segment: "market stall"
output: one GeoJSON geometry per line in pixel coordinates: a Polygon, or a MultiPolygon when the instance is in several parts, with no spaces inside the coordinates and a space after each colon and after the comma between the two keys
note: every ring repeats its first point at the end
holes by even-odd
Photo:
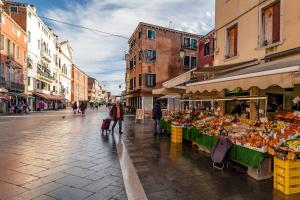
{"type": "MultiPolygon", "coordinates": [[[[240,117],[230,115],[222,116],[214,115],[212,111],[215,109],[203,110],[193,108],[195,109],[175,113],[173,112],[167,113],[162,121],[162,127],[166,132],[171,132],[173,126],[182,127],[182,134],[184,139],[192,142],[198,146],[200,150],[204,151],[209,153],[215,145],[218,139],[219,132],[224,129],[229,132],[228,136],[234,145],[230,150],[229,155],[229,159],[244,166],[248,167],[248,175],[258,180],[267,179],[272,177],[271,164],[271,160],[274,155],[270,154],[270,149],[276,149],[282,146],[291,145],[298,145],[297,141],[292,143],[290,141],[298,137],[300,132],[300,128],[293,123],[281,121],[267,121],[265,117],[267,112],[261,113],[263,117],[259,120],[252,120],[240,117]]],[[[296,153],[300,149],[294,149],[296,153]]],[[[258,98],[262,100],[266,98],[258,98]]],[[[248,100],[253,99],[249,97],[248,100]]],[[[281,114],[279,117],[283,117],[281,114]]],[[[244,100],[244,98],[239,99],[244,100]]]]}

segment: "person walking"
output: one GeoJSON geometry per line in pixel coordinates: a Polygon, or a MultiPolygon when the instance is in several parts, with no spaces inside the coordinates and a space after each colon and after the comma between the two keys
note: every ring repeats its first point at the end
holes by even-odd
{"type": "Polygon", "coordinates": [[[73,112],[75,115],[77,111],[77,102],[75,102],[72,104],[73,112]]]}
{"type": "Polygon", "coordinates": [[[112,128],[112,133],[114,133],[114,129],[117,123],[119,123],[119,134],[120,134],[124,133],[122,131],[122,122],[124,118],[124,111],[122,106],[118,100],[116,103],[116,104],[113,105],[111,111],[111,116],[114,122],[112,128]]]}
{"type": "Polygon", "coordinates": [[[152,113],[152,118],[154,121],[154,134],[160,134],[161,132],[160,121],[162,117],[162,111],[160,106],[160,102],[158,101],[157,100],[153,108],[152,113]]]}
{"type": "Polygon", "coordinates": [[[80,109],[83,116],[85,113],[86,107],[87,107],[85,103],[86,102],[82,102],[80,105],[80,109]]]}

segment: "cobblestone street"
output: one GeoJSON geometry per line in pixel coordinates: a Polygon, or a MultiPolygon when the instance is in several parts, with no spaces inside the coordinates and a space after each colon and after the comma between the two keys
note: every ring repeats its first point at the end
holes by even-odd
{"type": "Polygon", "coordinates": [[[131,193],[146,193],[148,200],[187,200],[191,199],[204,200],[254,200],[299,200],[299,195],[286,196],[273,190],[272,180],[262,181],[256,181],[250,178],[244,173],[236,168],[220,171],[212,169],[212,163],[209,156],[192,148],[190,143],[184,142],[182,146],[171,144],[169,136],[154,136],[152,130],[152,121],[146,120],[144,124],[136,123],[133,116],[125,116],[124,133],[121,137],[109,135],[101,135],[99,125],[103,118],[107,116],[107,111],[103,109],[99,112],[90,111],[84,116],[72,114],[68,111],[49,112],[15,116],[4,116],[0,117],[1,136],[0,141],[0,200],[13,199],[23,200],[66,199],[72,200],[83,199],[106,200],[147,199],[145,198],[129,198],[137,195],[131,193]],[[124,162],[124,155],[120,153],[120,140],[123,144],[130,157],[129,161],[124,162]],[[126,172],[131,160],[139,178],[134,177],[131,172],[126,172]],[[141,184],[141,188],[136,187],[137,182],[141,184]],[[124,173],[128,180],[123,179],[124,173]]]}
{"type": "Polygon", "coordinates": [[[89,113],[85,116],[75,116],[67,112],[34,113],[24,116],[1,117],[0,122],[1,131],[0,138],[0,199],[68,199],[72,200],[81,199],[127,199],[123,182],[122,175],[113,139],[111,136],[107,137],[101,137],[99,127],[100,119],[105,116],[105,112],[97,113],[95,112],[89,113]]]}

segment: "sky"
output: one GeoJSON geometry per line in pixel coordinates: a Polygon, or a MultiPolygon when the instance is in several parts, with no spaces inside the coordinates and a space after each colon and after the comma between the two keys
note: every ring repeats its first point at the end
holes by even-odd
{"type": "MultiPolygon", "coordinates": [[[[15,0],[35,5],[37,8],[38,15],[63,21],[74,24],[128,37],[132,34],[139,22],[144,22],[166,27],[170,27],[179,30],[204,35],[214,28],[214,0],[15,0]]],[[[128,50],[128,43],[127,39],[114,37],[107,35],[62,24],[44,20],[59,35],[62,40],[69,40],[74,52],[73,55],[73,62],[89,75],[97,79],[106,89],[111,91],[116,95],[121,93],[125,85],[125,72],[126,64],[124,59],[125,54],[128,50]]]]}

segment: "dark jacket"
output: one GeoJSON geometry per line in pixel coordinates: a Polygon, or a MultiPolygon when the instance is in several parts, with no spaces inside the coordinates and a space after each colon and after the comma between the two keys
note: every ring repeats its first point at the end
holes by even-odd
{"type": "Polygon", "coordinates": [[[154,106],[153,110],[152,111],[152,119],[161,119],[162,117],[162,111],[160,105],[161,104],[156,103],[154,106]]]}
{"type": "MultiPolygon", "coordinates": [[[[115,105],[113,105],[112,110],[111,108],[110,114],[114,122],[115,121],[117,120],[117,106],[115,105]]],[[[120,109],[120,119],[123,120],[124,118],[124,110],[122,105],[121,104],[119,105],[120,109]]]]}
{"type": "Polygon", "coordinates": [[[77,108],[77,103],[75,101],[72,106],[75,111],[77,108]]]}
{"type": "Polygon", "coordinates": [[[87,106],[86,105],[85,103],[81,103],[80,105],[80,109],[81,111],[85,111],[87,106]]]}

